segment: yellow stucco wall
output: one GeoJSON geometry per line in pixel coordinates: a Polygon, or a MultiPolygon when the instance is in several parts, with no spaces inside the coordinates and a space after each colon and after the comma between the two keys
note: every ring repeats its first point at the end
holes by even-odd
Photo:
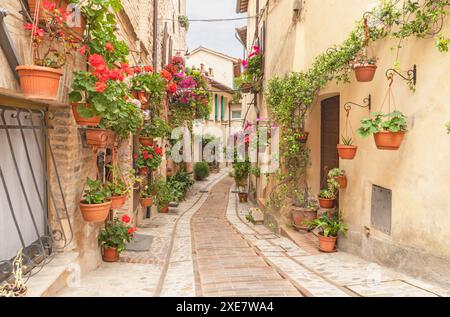
{"type": "MultiPolygon", "coordinates": [[[[340,166],[348,173],[349,187],[340,193],[340,205],[350,229],[349,235],[358,236],[360,248],[364,247],[364,226],[370,227],[371,190],[373,184],[391,189],[393,197],[391,236],[371,228],[371,237],[402,248],[415,250],[443,258],[450,258],[450,163],[450,137],[446,134],[445,123],[450,120],[450,79],[448,75],[450,68],[450,54],[438,52],[432,39],[411,39],[405,42],[399,56],[400,68],[405,71],[416,64],[418,68],[417,88],[415,94],[409,90],[406,82],[396,76],[393,88],[397,107],[408,116],[409,130],[399,151],[387,151],[377,150],[372,137],[365,139],[357,137],[358,153],[353,161],[341,161],[340,166]]],[[[300,19],[293,19],[292,0],[270,1],[266,19],[267,27],[265,76],[266,81],[275,75],[306,69],[313,61],[314,57],[328,48],[343,41],[354,27],[357,20],[378,1],[360,0],[340,0],[304,1],[304,7],[300,19]]],[[[397,43],[390,40],[383,40],[371,45],[373,54],[379,58],[378,69],[375,79],[369,83],[357,83],[352,73],[352,84],[331,84],[320,92],[319,98],[310,111],[306,129],[310,132],[308,144],[312,151],[312,165],[308,172],[309,183],[315,195],[320,190],[320,100],[340,94],[341,132],[345,124],[344,102],[351,101],[359,103],[370,93],[372,97],[373,110],[378,110],[387,91],[388,85],[384,72],[393,65],[397,53],[391,49],[397,43]]],[[[351,126],[356,130],[361,119],[368,116],[368,110],[354,107],[351,114],[351,126]]],[[[450,19],[446,19],[443,32],[450,35],[450,19]]],[[[254,34],[254,29],[249,22],[247,34],[254,34]]],[[[255,1],[250,1],[249,12],[251,8],[255,1]]],[[[262,112],[267,112],[263,103],[262,112]]]]}

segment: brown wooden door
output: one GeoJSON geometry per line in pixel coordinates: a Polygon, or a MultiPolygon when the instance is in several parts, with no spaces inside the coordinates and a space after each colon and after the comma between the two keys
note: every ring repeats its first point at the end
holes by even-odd
{"type": "Polygon", "coordinates": [[[336,146],[339,142],[340,137],[339,122],[339,103],[340,105],[339,95],[322,101],[321,104],[321,186],[326,188],[326,171],[339,166],[339,160],[336,146]]]}

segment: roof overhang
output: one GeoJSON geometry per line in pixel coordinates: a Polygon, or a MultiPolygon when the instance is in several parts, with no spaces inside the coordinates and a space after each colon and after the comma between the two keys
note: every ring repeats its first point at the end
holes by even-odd
{"type": "Polygon", "coordinates": [[[244,47],[248,46],[247,45],[247,26],[242,26],[244,27],[236,28],[235,30],[237,35],[241,41],[244,47]]]}
{"type": "Polygon", "coordinates": [[[234,90],[226,85],[223,84],[211,78],[208,78],[208,80],[210,83],[211,87],[213,87],[226,93],[233,94],[234,92],[234,90]]]}
{"type": "Polygon", "coordinates": [[[248,9],[248,0],[237,0],[236,3],[236,13],[246,13],[248,9]]]}

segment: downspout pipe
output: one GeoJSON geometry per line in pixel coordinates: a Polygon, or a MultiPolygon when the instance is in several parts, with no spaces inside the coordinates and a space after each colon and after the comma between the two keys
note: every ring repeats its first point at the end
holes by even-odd
{"type": "Polygon", "coordinates": [[[8,13],[6,9],[0,7],[0,45],[3,51],[8,62],[9,66],[15,77],[18,82],[19,78],[17,71],[16,73],[16,68],[20,63],[18,56],[11,38],[9,33],[6,27],[4,20],[8,13]]]}

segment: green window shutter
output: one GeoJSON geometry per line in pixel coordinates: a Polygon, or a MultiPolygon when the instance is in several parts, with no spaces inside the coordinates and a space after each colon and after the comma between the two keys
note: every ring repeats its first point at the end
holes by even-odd
{"type": "Polygon", "coordinates": [[[218,103],[218,96],[216,93],[215,98],[215,120],[218,120],[218,110],[219,112],[218,103]]]}
{"type": "Polygon", "coordinates": [[[224,121],[225,117],[225,100],[224,96],[221,96],[221,120],[224,121]]]}

